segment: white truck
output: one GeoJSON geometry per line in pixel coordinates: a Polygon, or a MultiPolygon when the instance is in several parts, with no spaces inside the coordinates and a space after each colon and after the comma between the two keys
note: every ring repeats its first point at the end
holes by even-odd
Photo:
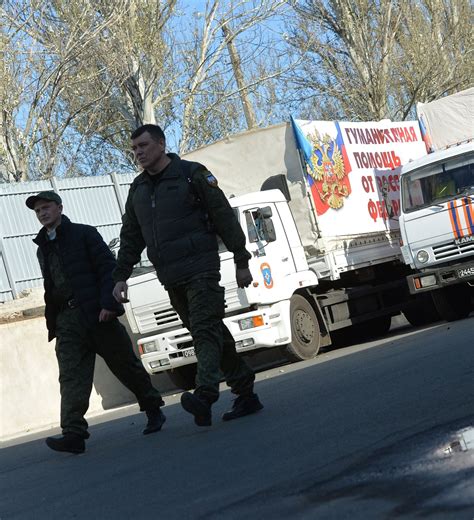
{"type": "MultiPolygon", "coordinates": [[[[221,247],[221,285],[225,286],[226,312],[225,322],[235,339],[238,352],[247,353],[280,346],[292,361],[313,358],[322,346],[331,344],[331,333],[352,327],[352,334],[380,335],[389,330],[392,317],[412,304],[406,282],[407,269],[400,253],[398,223],[389,217],[385,200],[396,213],[400,208],[398,176],[400,165],[427,154],[417,122],[342,123],[335,122],[293,121],[289,123],[247,132],[228,138],[190,153],[183,158],[203,163],[217,178],[240,222],[252,257],[249,265],[255,281],[246,289],[237,289],[233,255],[221,247]]],[[[143,337],[137,341],[142,364],[151,375],[168,369],[172,382],[185,390],[193,387],[196,370],[196,360],[191,336],[171,306],[165,291],[152,271],[130,278],[129,283],[129,302],[125,311],[132,330],[143,337]]]]}
{"type": "Polygon", "coordinates": [[[407,277],[412,295],[424,294],[430,296],[439,315],[449,321],[465,318],[471,311],[474,284],[474,88],[461,92],[430,103],[418,105],[418,116],[426,132],[427,144],[431,152],[423,158],[406,164],[401,171],[401,193],[402,209],[400,217],[400,225],[403,243],[402,250],[405,261],[415,272],[407,277]]]}

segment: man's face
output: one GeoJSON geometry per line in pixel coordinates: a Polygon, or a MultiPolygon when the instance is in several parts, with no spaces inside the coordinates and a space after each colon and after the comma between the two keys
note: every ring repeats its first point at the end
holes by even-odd
{"type": "Polygon", "coordinates": [[[165,154],[165,139],[154,140],[148,132],[144,132],[144,133],[132,140],[132,148],[136,160],[141,167],[146,170],[152,170],[158,166],[165,154]]]}
{"type": "Polygon", "coordinates": [[[59,225],[61,221],[61,217],[63,206],[52,201],[42,200],[38,200],[34,206],[34,210],[37,217],[39,221],[42,225],[48,229],[54,229],[59,225]]]}

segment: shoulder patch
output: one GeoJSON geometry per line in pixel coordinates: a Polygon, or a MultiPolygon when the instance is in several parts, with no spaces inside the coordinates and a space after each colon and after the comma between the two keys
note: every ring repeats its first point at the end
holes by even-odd
{"type": "Polygon", "coordinates": [[[216,178],[210,173],[206,175],[206,180],[209,185],[213,187],[217,187],[218,186],[218,182],[216,178]]]}

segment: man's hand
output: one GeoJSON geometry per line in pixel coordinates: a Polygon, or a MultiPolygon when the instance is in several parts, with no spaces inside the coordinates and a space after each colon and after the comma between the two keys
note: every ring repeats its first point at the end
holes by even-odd
{"type": "Polygon", "coordinates": [[[128,287],[126,283],[127,282],[120,281],[118,282],[117,282],[113,290],[113,295],[115,299],[118,303],[128,303],[129,301],[127,297],[128,293],[128,287]]]}
{"type": "Polygon", "coordinates": [[[117,315],[117,313],[113,311],[110,311],[106,309],[102,309],[99,315],[99,322],[108,322],[113,320],[117,315]]]}
{"type": "Polygon", "coordinates": [[[248,287],[251,283],[253,279],[252,275],[249,269],[245,268],[241,269],[237,268],[236,271],[236,278],[237,284],[239,288],[243,288],[248,287]]]}

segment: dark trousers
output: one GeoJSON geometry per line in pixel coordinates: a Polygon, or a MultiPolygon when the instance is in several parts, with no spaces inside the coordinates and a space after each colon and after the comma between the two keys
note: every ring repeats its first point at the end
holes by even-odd
{"type": "Polygon", "coordinates": [[[59,368],[59,379],[61,395],[61,426],[63,433],[74,432],[88,439],[88,424],[84,417],[89,406],[89,400],[92,388],[96,353],[102,357],[112,372],[136,397],[142,411],[151,410],[164,404],[158,391],[152,386],[150,377],[134,354],[130,338],[124,326],[116,319],[110,322],[100,323],[93,329],[87,327],[80,309],[65,309],[58,314],[56,332],[56,352],[59,368]]]}
{"type": "Polygon", "coordinates": [[[224,288],[219,285],[219,273],[213,276],[202,275],[194,277],[186,283],[175,287],[167,287],[171,303],[174,308],[192,335],[198,363],[196,383],[196,392],[205,393],[210,401],[214,401],[218,399],[221,373],[232,392],[238,395],[244,395],[252,392],[255,378],[254,372],[248,366],[237,354],[233,337],[223,322],[225,306],[224,293],[224,288]]]}

